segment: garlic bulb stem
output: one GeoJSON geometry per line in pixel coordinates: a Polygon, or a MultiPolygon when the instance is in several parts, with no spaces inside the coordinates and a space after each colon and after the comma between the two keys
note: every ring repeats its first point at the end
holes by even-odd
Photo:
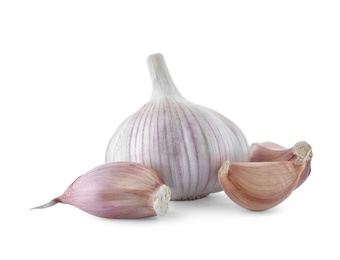
{"type": "Polygon", "coordinates": [[[153,89],[151,99],[157,99],[161,96],[182,97],[182,96],[175,85],[169,72],[168,68],[164,59],[163,55],[159,53],[151,55],[147,58],[147,64],[150,76],[153,89]]]}

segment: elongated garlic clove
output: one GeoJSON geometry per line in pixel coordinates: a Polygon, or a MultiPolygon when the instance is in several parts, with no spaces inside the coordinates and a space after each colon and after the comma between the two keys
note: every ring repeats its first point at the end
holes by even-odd
{"type": "Polygon", "coordinates": [[[269,142],[255,143],[250,146],[250,162],[274,162],[283,161],[302,162],[306,161],[306,166],[302,174],[298,184],[296,188],[302,185],[309,176],[311,171],[311,162],[313,154],[311,145],[304,141],[300,141],[290,148],[286,148],[273,142],[269,142]]]}
{"type": "Polygon", "coordinates": [[[298,183],[301,176],[306,166],[306,162],[298,163],[289,161],[273,162],[255,162],[241,163],[226,161],[221,167],[219,171],[219,180],[223,189],[230,199],[240,206],[252,210],[265,210],[274,207],[284,201],[293,191],[298,183]]]}
{"type": "Polygon", "coordinates": [[[222,115],[210,109],[189,102],[180,94],[171,77],[162,54],[154,54],[146,58],[153,88],[150,101],[139,110],[124,121],[118,128],[110,140],[106,152],[106,162],[121,161],[130,161],[142,163],[156,170],[171,190],[173,200],[186,200],[202,198],[211,193],[221,191],[217,175],[219,167],[227,159],[234,161],[249,161],[249,148],[246,138],[237,125],[222,115]]]}
{"type": "Polygon", "coordinates": [[[169,187],[165,185],[163,181],[154,170],[139,163],[123,162],[112,162],[96,167],[78,178],[70,185],[62,195],[47,203],[32,209],[41,209],[53,206],[58,203],[70,204],[88,213],[99,217],[108,218],[141,218],[155,216],[157,215],[162,216],[166,214],[168,210],[168,205],[171,196],[169,187]]]}

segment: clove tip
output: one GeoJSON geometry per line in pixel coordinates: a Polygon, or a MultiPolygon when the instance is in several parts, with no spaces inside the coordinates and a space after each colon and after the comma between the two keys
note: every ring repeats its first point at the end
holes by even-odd
{"type": "Polygon", "coordinates": [[[44,209],[55,205],[59,202],[56,200],[51,200],[51,201],[42,205],[35,207],[31,208],[30,211],[32,210],[39,209],[44,209]]]}

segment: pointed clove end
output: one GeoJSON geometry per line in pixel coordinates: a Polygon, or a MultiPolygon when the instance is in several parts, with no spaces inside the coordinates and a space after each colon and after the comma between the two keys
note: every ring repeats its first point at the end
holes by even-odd
{"type": "Polygon", "coordinates": [[[40,209],[44,209],[55,205],[59,202],[55,200],[51,200],[50,202],[44,204],[30,209],[31,212],[31,210],[40,209]]]}

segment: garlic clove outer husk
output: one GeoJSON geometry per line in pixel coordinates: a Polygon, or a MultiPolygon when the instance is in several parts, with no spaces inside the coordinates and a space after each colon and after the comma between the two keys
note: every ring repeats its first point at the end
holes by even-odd
{"type": "Polygon", "coordinates": [[[250,162],[274,162],[283,161],[302,162],[306,162],[306,166],[303,172],[296,188],[297,188],[303,184],[309,176],[311,172],[311,162],[313,155],[312,148],[310,144],[304,141],[300,141],[290,148],[286,148],[278,144],[271,142],[267,142],[253,143],[250,147],[250,162]]]}
{"type": "Polygon", "coordinates": [[[155,171],[150,168],[138,163],[126,162],[114,162],[99,166],[78,177],[65,191],[62,195],[42,205],[32,209],[41,209],[53,206],[58,203],[70,204],[92,215],[105,218],[123,219],[126,218],[142,218],[156,216],[165,216],[168,210],[168,206],[171,196],[171,192],[169,187],[165,185],[163,181],[155,171]]]}
{"type": "Polygon", "coordinates": [[[217,173],[222,163],[226,160],[245,162],[249,160],[249,145],[243,133],[237,125],[216,111],[190,102],[183,97],[176,87],[171,77],[162,54],[149,55],[147,62],[153,88],[150,100],[139,110],[124,121],[115,132],[109,142],[106,152],[106,162],[123,161],[129,161],[141,163],[150,167],[156,171],[170,188],[173,200],[188,200],[202,198],[211,193],[223,190],[219,183],[217,173]]]}
{"type": "Polygon", "coordinates": [[[231,200],[240,206],[250,210],[259,211],[266,210],[275,207],[289,197],[296,187],[303,172],[306,166],[306,162],[298,163],[289,161],[271,162],[257,162],[239,163],[227,161],[221,166],[219,173],[219,180],[225,192],[231,200]]]}

